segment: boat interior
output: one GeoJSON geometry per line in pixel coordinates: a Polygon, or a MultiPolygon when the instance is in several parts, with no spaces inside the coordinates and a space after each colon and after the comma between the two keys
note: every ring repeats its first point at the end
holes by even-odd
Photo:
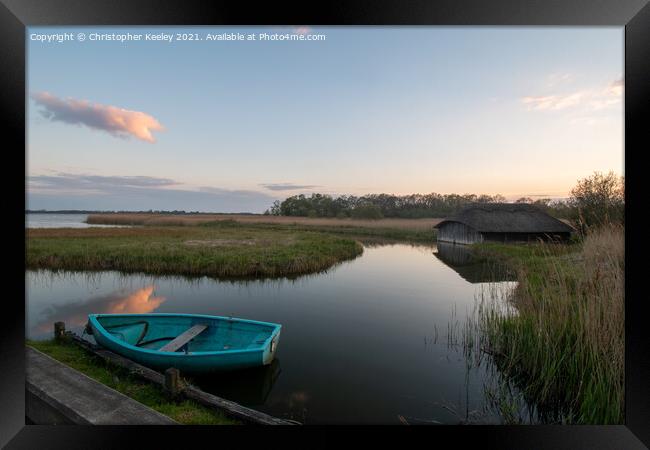
{"type": "Polygon", "coordinates": [[[178,352],[197,352],[241,350],[260,348],[273,332],[275,328],[267,325],[226,319],[213,319],[188,316],[141,316],[137,317],[119,316],[100,316],[96,318],[104,329],[114,337],[127,343],[138,347],[152,350],[178,352]]]}

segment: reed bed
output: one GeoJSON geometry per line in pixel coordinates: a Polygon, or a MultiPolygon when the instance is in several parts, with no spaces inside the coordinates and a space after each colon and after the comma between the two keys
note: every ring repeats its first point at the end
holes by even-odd
{"type": "Polygon", "coordinates": [[[355,258],[363,252],[362,244],[354,240],[321,233],[258,229],[243,226],[181,227],[162,227],[57,229],[28,229],[26,267],[30,269],[41,269],[87,271],[116,270],[128,273],[136,272],[159,275],[209,276],[218,278],[289,277],[323,271],[343,261],[355,258]]]}
{"type": "Polygon", "coordinates": [[[101,225],[112,225],[189,227],[193,226],[214,227],[241,227],[267,229],[273,230],[312,231],[348,236],[353,239],[362,238],[381,238],[399,241],[426,243],[434,243],[437,235],[433,226],[439,223],[441,219],[403,219],[391,218],[377,220],[293,217],[262,215],[191,214],[180,215],[162,214],[134,213],[130,214],[114,213],[89,215],[86,223],[101,225]]]}
{"type": "Polygon", "coordinates": [[[88,216],[87,223],[92,224],[115,225],[128,225],[185,226],[205,224],[216,221],[228,221],[246,224],[296,225],[306,226],[344,227],[397,229],[412,230],[431,230],[433,226],[439,223],[442,219],[432,218],[416,219],[385,218],[376,220],[344,218],[316,218],[262,215],[234,214],[187,214],[183,215],[138,213],[127,214],[123,213],[92,214],[88,216]]]}
{"type": "Polygon", "coordinates": [[[488,252],[505,255],[518,272],[518,286],[506,295],[487,295],[466,327],[463,340],[466,348],[489,353],[504,378],[518,387],[529,402],[535,405],[541,421],[584,424],[622,424],[624,420],[624,233],[623,227],[611,225],[588,234],[582,243],[570,247],[547,244],[520,247],[496,246],[487,247],[488,252]],[[503,306],[514,306],[514,311],[503,306]]]}

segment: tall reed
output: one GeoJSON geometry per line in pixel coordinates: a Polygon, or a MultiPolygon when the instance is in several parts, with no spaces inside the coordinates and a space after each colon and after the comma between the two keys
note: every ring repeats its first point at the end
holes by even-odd
{"type": "Polygon", "coordinates": [[[599,424],[624,423],[624,229],[620,226],[610,225],[594,231],[587,235],[577,252],[568,252],[562,247],[552,244],[541,244],[529,249],[529,257],[517,259],[518,285],[506,301],[516,309],[516,313],[506,312],[498,302],[483,302],[473,324],[480,330],[480,345],[494,356],[494,362],[507,379],[515,382],[529,401],[534,402],[543,421],[570,423],[599,424]]]}

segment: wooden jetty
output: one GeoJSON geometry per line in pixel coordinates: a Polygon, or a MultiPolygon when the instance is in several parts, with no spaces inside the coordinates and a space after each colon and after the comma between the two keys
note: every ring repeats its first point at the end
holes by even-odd
{"type": "MultiPolygon", "coordinates": [[[[65,323],[57,322],[54,327],[55,338],[60,340],[64,339],[82,347],[89,352],[103,359],[109,363],[127,370],[133,375],[161,386],[170,397],[190,399],[204,406],[218,410],[227,416],[238,420],[246,424],[263,425],[297,425],[299,422],[277,418],[261,412],[246,407],[203,391],[194,386],[184,385],[181,381],[179,371],[174,368],[167,369],[164,374],[139,364],[94,344],[72,333],[65,330],[65,323]]],[[[28,373],[30,363],[28,358],[28,373]]],[[[109,388],[100,384],[103,388],[109,388]]]]}
{"type": "Polygon", "coordinates": [[[121,425],[177,425],[174,420],[136,401],[113,389],[106,386],[30,347],[26,347],[26,416],[36,424],[121,425]]]}

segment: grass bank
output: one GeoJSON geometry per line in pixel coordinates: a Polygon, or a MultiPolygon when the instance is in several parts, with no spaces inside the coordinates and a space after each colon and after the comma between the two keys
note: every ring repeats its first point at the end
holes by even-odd
{"type": "Polygon", "coordinates": [[[133,376],[127,370],[115,366],[71,343],[50,341],[26,341],[28,345],[73,368],[93,379],[165,415],[182,424],[191,425],[229,425],[240,424],[217,411],[198,404],[190,400],[184,400],[175,402],[168,400],[161,388],[133,376]]]}
{"type": "Polygon", "coordinates": [[[528,401],[534,404],[544,420],[583,424],[620,424],[624,422],[624,230],[613,226],[592,232],[582,243],[568,246],[547,244],[520,246],[489,244],[477,245],[474,249],[477,255],[501,258],[517,272],[518,284],[507,300],[515,309],[515,314],[508,313],[495,302],[482,305],[473,325],[479,329],[482,342],[478,344],[493,354],[499,371],[516,384],[528,401]]]}
{"type": "Polygon", "coordinates": [[[136,272],[158,275],[206,276],[227,278],[246,277],[288,277],[323,271],[340,262],[355,258],[363,252],[363,246],[355,240],[311,231],[282,230],[269,228],[250,227],[226,222],[197,227],[179,227],[175,226],[159,227],[58,229],[28,229],[26,234],[27,244],[26,268],[30,269],[73,270],[116,270],[132,273],[136,272]]]}
{"type": "Polygon", "coordinates": [[[92,214],[88,216],[87,223],[91,224],[112,225],[174,226],[205,226],[209,227],[227,224],[243,226],[253,228],[298,231],[313,231],[357,237],[374,237],[415,242],[431,243],[435,241],[435,231],[433,227],[442,219],[404,219],[388,218],[376,220],[353,219],[293,217],[261,215],[242,215],[194,214],[179,215],[135,213],[131,214],[92,214]]]}

